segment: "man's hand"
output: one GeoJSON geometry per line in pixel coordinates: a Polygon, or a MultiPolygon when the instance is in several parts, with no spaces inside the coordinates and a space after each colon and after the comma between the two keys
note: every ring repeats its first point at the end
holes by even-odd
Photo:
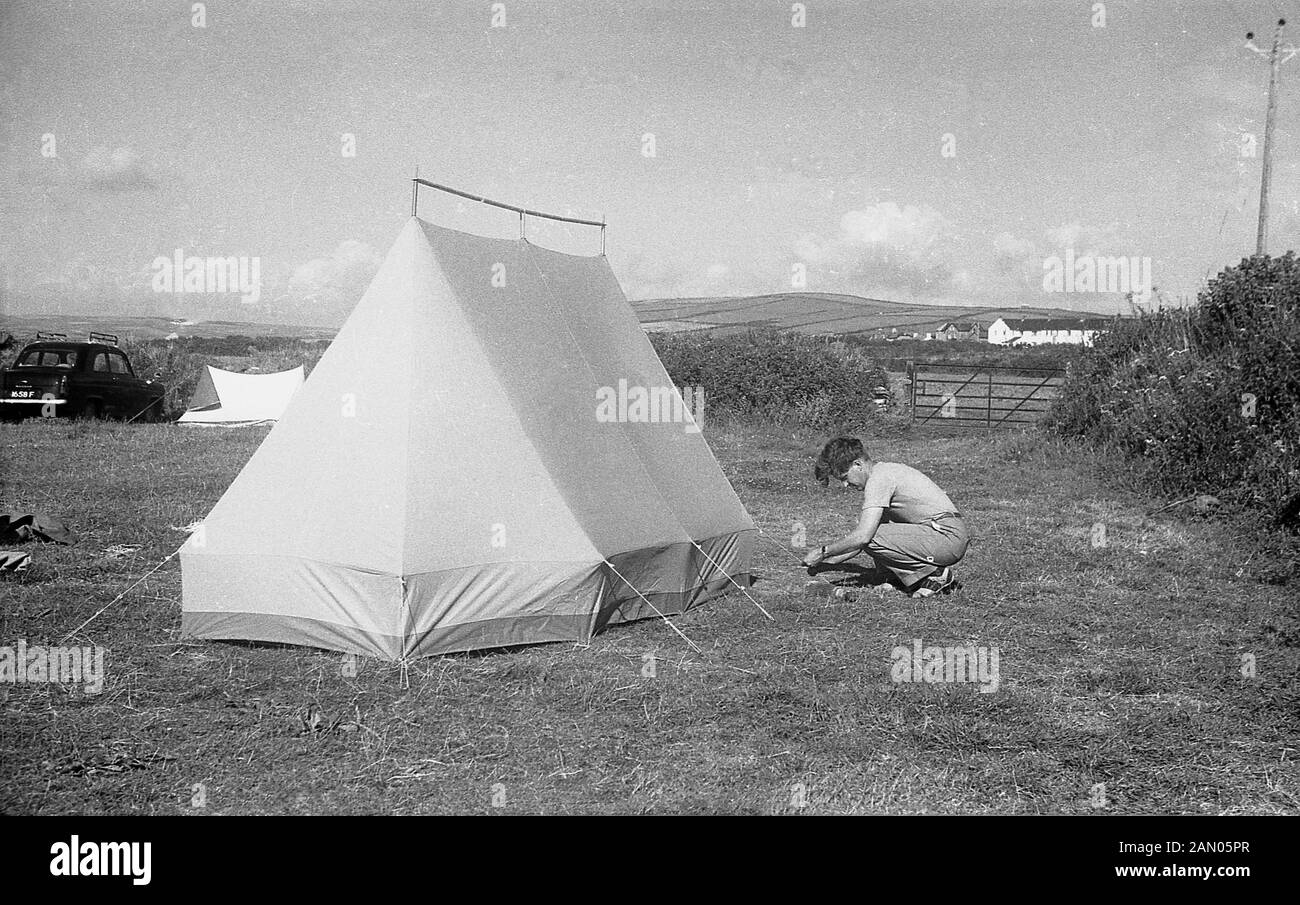
{"type": "Polygon", "coordinates": [[[807,555],[803,558],[803,563],[807,568],[812,568],[822,563],[826,557],[826,547],[823,546],[809,551],[807,555]]]}
{"type": "Polygon", "coordinates": [[[824,564],[838,564],[852,559],[861,553],[865,547],[873,538],[882,520],[884,507],[870,507],[863,510],[858,527],[846,537],[832,545],[824,545],[809,552],[803,559],[803,564],[810,569],[824,564]],[[828,546],[848,547],[847,551],[829,556],[828,546]]]}

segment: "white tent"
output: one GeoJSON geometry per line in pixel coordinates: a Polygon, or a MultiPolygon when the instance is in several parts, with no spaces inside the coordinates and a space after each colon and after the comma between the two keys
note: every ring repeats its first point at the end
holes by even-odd
{"type": "Polygon", "coordinates": [[[739,585],[748,585],[755,528],[684,403],[661,419],[603,419],[598,403],[612,387],[660,388],[681,400],[604,257],[573,257],[518,241],[481,238],[410,219],[377,275],[291,405],[182,550],[183,636],[302,644],[389,659],[551,641],[585,641],[608,624],[683,612],[739,585]]]}
{"type": "Polygon", "coordinates": [[[296,391],[304,382],[304,371],[301,365],[289,371],[266,374],[248,374],[232,372],[207,366],[192,397],[190,407],[179,419],[179,423],[236,425],[279,420],[296,391]]]}

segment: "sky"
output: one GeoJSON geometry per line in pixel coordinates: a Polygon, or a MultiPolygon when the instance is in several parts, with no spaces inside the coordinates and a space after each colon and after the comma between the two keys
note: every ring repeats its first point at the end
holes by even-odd
{"type": "MultiPolygon", "coordinates": [[[[805,289],[895,300],[977,305],[1050,305],[1092,311],[1125,310],[1121,295],[1084,291],[1045,293],[1044,272],[1053,256],[1150,258],[1151,281],[1167,299],[1190,299],[1207,278],[1254,251],[1269,66],[1245,46],[1248,29],[1268,48],[1279,16],[1292,19],[1282,39],[1300,44],[1300,0],[949,2],[488,2],[271,0],[0,2],[0,313],[157,314],[334,325],[355,304],[408,216],[412,173],[510,203],[608,221],[606,254],[630,299],[744,295],[805,289]],[[158,291],[158,257],[189,256],[257,260],[258,292],[214,296],[158,291]]],[[[1300,229],[1300,67],[1300,57],[1281,66],[1274,140],[1269,252],[1294,248],[1300,229]]],[[[422,190],[420,217],[485,236],[518,236],[516,215],[422,190]]],[[[533,220],[525,224],[530,242],[576,254],[599,254],[600,231],[533,220]]]]}

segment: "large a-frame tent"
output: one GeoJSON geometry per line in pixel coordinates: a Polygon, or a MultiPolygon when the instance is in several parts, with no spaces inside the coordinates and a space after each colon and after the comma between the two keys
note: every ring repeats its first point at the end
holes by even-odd
{"type": "Polygon", "coordinates": [[[754,526],[693,422],[608,421],[598,417],[598,402],[621,383],[651,389],[672,386],[604,257],[572,257],[519,241],[489,239],[440,228],[411,217],[342,330],[269,435],[182,550],[184,636],[288,642],[391,659],[545,641],[584,640],[607,624],[681,612],[749,578],[754,526]]]}

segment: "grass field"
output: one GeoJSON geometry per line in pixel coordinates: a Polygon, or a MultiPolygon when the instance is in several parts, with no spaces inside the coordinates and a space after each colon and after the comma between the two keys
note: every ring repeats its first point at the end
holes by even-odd
{"type": "MultiPolygon", "coordinates": [[[[1118,486],[1108,468],[1080,450],[1028,435],[908,433],[866,440],[880,459],[911,462],[934,476],[966,514],[974,540],[959,573],[965,588],[950,596],[916,601],[890,588],[862,588],[854,599],[812,592],[789,547],[797,522],[816,544],[848,529],[860,502],[854,493],[819,488],[808,477],[818,437],[732,426],[709,432],[714,451],[767,539],[758,541],[754,595],[776,618],[770,622],[737,593],[673,620],[704,652],[696,653],[657,619],[619,627],[584,645],[563,644],[415,661],[408,668],[361,659],[352,677],[343,656],[314,650],[178,640],[181,580],[174,558],[74,639],[107,648],[108,682],[98,696],[55,685],[0,685],[0,809],[5,813],[610,813],[1300,813],[1300,632],[1294,579],[1295,546],[1253,534],[1245,521],[1189,520],[1179,509],[1147,517],[1157,503],[1118,486]],[[890,651],[917,638],[936,645],[969,644],[999,648],[1001,685],[988,695],[969,684],[896,684],[890,680],[890,651]],[[1243,653],[1254,656],[1254,676],[1243,675],[1243,653]],[[1106,546],[1092,543],[1098,523],[1105,525],[1106,546]]],[[[24,545],[36,562],[23,578],[0,578],[0,645],[55,643],[147,573],[184,540],[179,528],[203,516],[263,437],[265,429],[189,432],[173,426],[35,422],[0,427],[4,508],[35,508],[68,520],[81,537],[77,546],[24,545]]]]}

